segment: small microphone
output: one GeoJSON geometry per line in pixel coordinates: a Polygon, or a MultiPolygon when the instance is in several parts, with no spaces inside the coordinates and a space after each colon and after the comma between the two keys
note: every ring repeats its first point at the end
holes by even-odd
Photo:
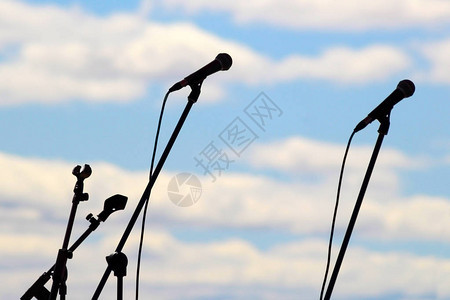
{"type": "Polygon", "coordinates": [[[208,76],[222,70],[227,70],[231,67],[232,63],[232,59],[230,55],[225,53],[220,53],[214,60],[200,69],[186,77],[182,80],[176,83],[169,89],[169,93],[180,89],[188,85],[199,83],[204,80],[208,76]]]}
{"type": "Polygon", "coordinates": [[[407,98],[413,95],[415,91],[415,86],[413,82],[407,79],[400,81],[395,90],[365,118],[355,127],[354,132],[359,131],[364,128],[374,120],[379,119],[385,117],[389,113],[393,106],[402,100],[402,99],[407,98]]]}

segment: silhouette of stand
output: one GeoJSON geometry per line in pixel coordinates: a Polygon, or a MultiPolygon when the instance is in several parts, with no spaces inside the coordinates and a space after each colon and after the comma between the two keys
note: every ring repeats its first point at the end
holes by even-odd
{"type": "Polygon", "coordinates": [[[126,269],[128,262],[127,256],[124,253],[120,252],[116,252],[106,257],[107,262],[109,267],[117,278],[117,298],[118,300],[122,300],[123,298],[123,277],[126,276],[126,269]]]}
{"type": "MultiPolygon", "coordinates": [[[[104,203],[104,207],[103,211],[98,214],[97,218],[93,217],[91,213],[85,218],[90,222],[90,226],[88,228],[67,251],[70,255],[70,259],[73,253],[78,247],[91,233],[97,229],[101,222],[104,222],[113,212],[124,209],[127,201],[127,197],[117,194],[106,199],[104,203]]],[[[50,296],[50,292],[46,289],[44,285],[49,281],[52,276],[54,272],[55,265],[53,265],[48,271],[43,273],[36,281],[24,294],[20,299],[23,300],[30,300],[34,297],[39,300],[48,300],[50,296]]],[[[67,273],[66,269],[65,271],[66,275],[67,273]]]]}
{"type": "MultiPolygon", "coordinates": [[[[203,81],[190,85],[192,91],[188,96],[188,100],[183,112],[168,142],[154,171],[150,176],[150,179],[132,216],[114,253],[121,253],[126,242],[139,216],[141,211],[145,204],[149,199],[152,188],[170,152],[181,129],[193,105],[197,101],[201,91],[201,86],[203,81]]],[[[92,298],[92,300],[98,299],[105,285],[112,270],[111,266],[108,265],[102,277],[92,298]]],[[[166,93],[166,97],[169,95],[170,91],[166,93]]]]}
{"type": "Polygon", "coordinates": [[[390,110],[388,113],[378,119],[380,122],[380,126],[378,131],[379,135],[375,145],[365,176],[352,214],[339,252],[338,257],[335,264],[325,296],[324,300],[329,300],[331,296],[346,250],[361,206],[373,170],[385,135],[387,135],[389,129],[390,123],[390,110]]]}
{"type": "Polygon", "coordinates": [[[68,249],[69,241],[73,226],[77,208],[79,203],[83,201],[87,201],[89,199],[89,195],[83,192],[84,186],[84,180],[92,174],[92,171],[89,165],[85,164],[84,168],[81,171],[81,166],[76,166],[71,173],[78,178],[77,179],[74,189],[74,193],[71,210],[67,226],[62,248],[59,249],[53,273],[53,282],[49,299],[54,300],[56,299],[58,291],[60,295],[61,299],[65,299],[66,292],[67,288],[65,283],[67,278],[67,271],[66,267],[67,259],[72,258],[72,253],[68,249]]]}

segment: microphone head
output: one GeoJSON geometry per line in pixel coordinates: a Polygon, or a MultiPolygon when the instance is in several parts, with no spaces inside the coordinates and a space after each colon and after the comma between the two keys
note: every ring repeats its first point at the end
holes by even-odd
{"type": "Polygon", "coordinates": [[[413,82],[410,80],[406,79],[401,81],[400,81],[397,87],[404,95],[405,98],[409,97],[413,95],[415,91],[415,86],[413,82]]]}
{"type": "Polygon", "coordinates": [[[215,59],[219,62],[221,66],[221,70],[227,70],[231,67],[232,63],[232,59],[230,55],[226,53],[221,53],[217,55],[215,59]]]}

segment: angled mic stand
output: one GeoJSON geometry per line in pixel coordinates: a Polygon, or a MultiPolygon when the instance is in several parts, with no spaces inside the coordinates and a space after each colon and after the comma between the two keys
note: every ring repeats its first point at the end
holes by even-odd
{"type": "Polygon", "coordinates": [[[329,300],[331,296],[346,250],[361,206],[367,188],[370,180],[371,175],[375,165],[384,137],[388,132],[390,124],[390,115],[391,111],[389,109],[389,112],[378,119],[380,122],[380,126],[378,130],[379,135],[375,145],[360,191],[352,214],[335,264],[325,296],[324,300],[329,300]]]}
{"type": "MultiPolygon", "coordinates": [[[[198,83],[190,85],[192,91],[188,96],[188,100],[183,112],[168,142],[154,171],[150,176],[150,179],[125,230],[122,237],[117,246],[115,252],[106,258],[108,265],[102,277],[92,298],[94,300],[98,299],[107,281],[112,270],[114,274],[117,278],[117,299],[119,300],[123,299],[123,278],[126,274],[127,256],[121,252],[138,218],[141,211],[145,204],[149,199],[153,186],[167,158],[184,123],[191,109],[193,104],[197,101],[201,91],[202,80],[198,83]]],[[[166,96],[167,97],[170,92],[170,89],[166,96]]]]}
{"type": "MultiPolygon", "coordinates": [[[[91,233],[97,229],[101,222],[105,222],[108,217],[114,212],[125,208],[127,200],[127,197],[117,194],[112,196],[105,200],[104,207],[103,211],[98,214],[97,219],[90,213],[86,218],[90,223],[89,227],[78,239],[71,247],[67,249],[67,253],[70,253],[69,258],[72,257],[73,253],[77,248],[91,233]]],[[[30,300],[34,297],[38,300],[48,300],[50,296],[50,292],[46,289],[44,285],[49,281],[54,271],[56,265],[53,265],[48,271],[43,273],[36,281],[24,294],[20,299],[23,300],[30,300]]]]}

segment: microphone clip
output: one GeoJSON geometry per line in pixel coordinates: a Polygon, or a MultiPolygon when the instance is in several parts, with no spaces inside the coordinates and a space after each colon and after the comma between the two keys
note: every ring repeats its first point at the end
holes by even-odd
{"type": "Polygon", "coordinates": [[[189,85],[191,87],[191,91],[187,98],[188,98],[188,101],[192,103],[196,103],[200,95],[202,83],[203,83],[203,80],[199,81],[201,82],[197,82],[189,85]]]}
{"type": "MultiPolygon", "coordinates": [[[[391,109],[387,114],[383,114],[383,115],[376,118],[380,123],[380,128],[379,126],[378,132],[381,134],[387,135],[389,130],[390,124],[390,119],[391,109]]],[[[370,116],[368,116],[361,121],[360,121],[354,129],[353,132],[355,133],[363,129],[364,128],[373,121],[376,120],[370,116]]]]}

